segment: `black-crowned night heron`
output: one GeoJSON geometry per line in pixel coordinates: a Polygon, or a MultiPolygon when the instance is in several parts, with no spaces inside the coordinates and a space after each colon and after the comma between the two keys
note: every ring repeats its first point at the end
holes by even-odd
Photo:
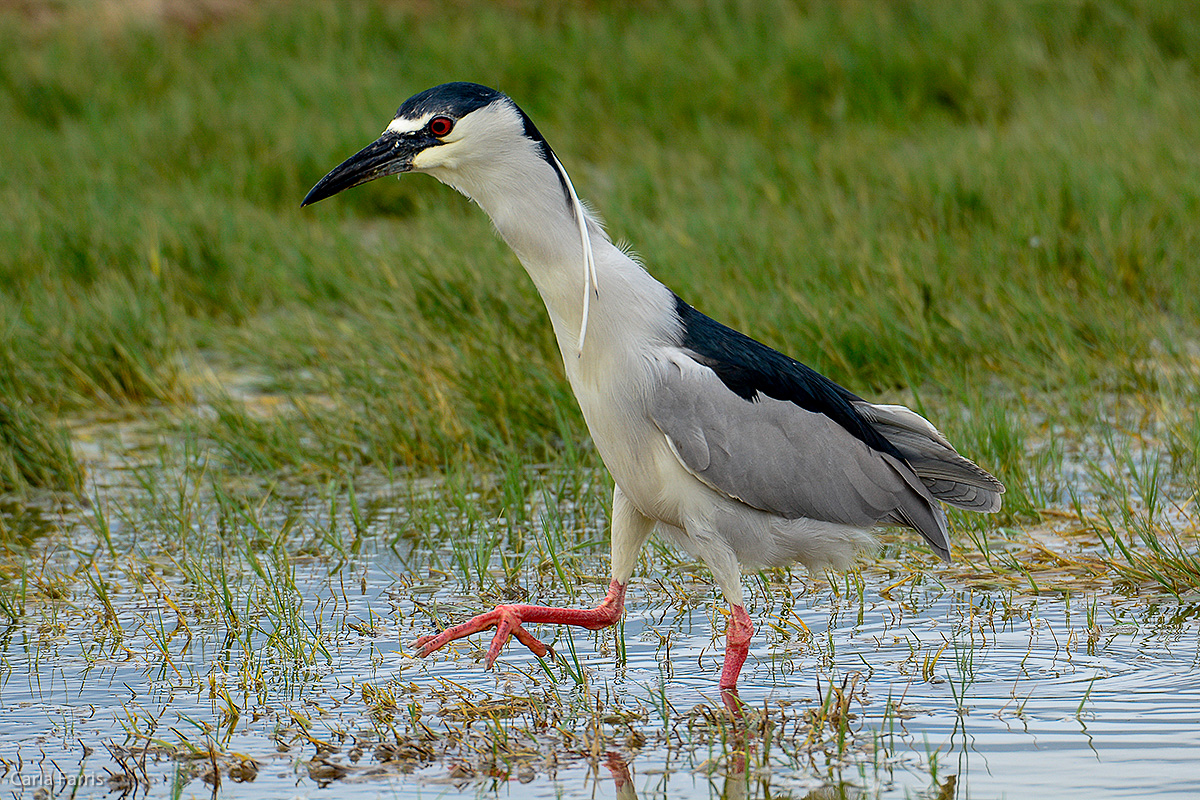
{"type": "Polygon", "coordinates": [[[947,524],[940,502],[987,513],[1000,508],[1003,485],[958,452],[927,420],[903,406],[871,404],[800,363],[699,313],[651,276],[633,257],[612,243],[599,223],[584,209],[564,168],[529,117],[504,93],[472,83],[448,83],[420,93],[405,102],[379,138],[327,174],[304,198],[304,206],[384,175],[423,171],[463,193],[483,208],[530,275],[547,308],[571,384],[597,448],[614,480],[610,590],[596,608],[587,610],[508,604],[416,642],[423,657],[451,641],[495,626],[485,664],[490,668],[511,635],[542,657],[549,650],[523,627],[527,623],[572,624],[595,630],[614,624],[622,614],[626,589],[640,548],[654,528],[708,565],[731,608],[720,688],[727,703],[735,704],[737,680],[754,630],[744,608],[739,565],[769,567],[801,562],[810,569],[845,568],[859,551],[875,544],[868,528],[894,524],[917,530],[940,557],[949,559],[947,524]]]}

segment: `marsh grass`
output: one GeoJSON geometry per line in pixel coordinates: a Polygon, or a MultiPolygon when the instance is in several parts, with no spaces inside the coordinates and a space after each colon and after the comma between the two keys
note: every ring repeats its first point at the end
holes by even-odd
{"type": "MultiPolygon", "coordinates": [[[[656,274],[701,308],[786,350],[864,394],[884,396],[910,386],[936,411],[971,408],[971,419],[948,424],[1010,483],[1013,514],[1026,519],[1039,507],[1022,458],[1023,408],[1031,393],[1137,389],[1150,383],[1144,359],[1183,360],[1198,317],[1189,256],[1197,250],[1196,66],[1187,4],[971,5],[944,14],[926,3],[874,9],[846,3],[805,10],[782,3],[546,10],[518,4],[511,13],[467,3],[449,18],[391,3],[330,7],[275,2],[194,27],[129,14],[121,25],[86,28],[68,16],[36,26],[12,10],[2,16],[4,91],[0,99],[13,158],[37,168],[7,173],[0,187],[7,210],[0,222],[3,326],[1,398],[54,428],[57,418],[84,408],[162,403],[187,409],[194,387],[188,366],[213,359],[264,375],[272,391],[323,400],[264,417],[232,400],[193,422],[242,471],[335,475],[344,468],[431,469],[453,462],[494,466],[516,451],[544,461],[585,436],[538,299],[481,215],[448,190],[420,178],[365,187],[321,208],[299,211],[296,200],[326,169],[374,135],[402,96],[447,77],[474,77],[507,89],[537,119],[615,235],[634,244],[656,274]],[[459,53],[452,76],[441,62],[448,46],[459,53]],[[553,52],[576,52],[570,65],[547,59],[553,52]]],[[[10,482],[42,484],[55,464],[72,475],[67,449],[47,450],[47,467],[11,470],[10,482]]]]}
{"type": "Polygon", "coordinates": [[[27,408],[7,405],[0,401],[0,493],[20,493],[31,488],[78,494],[83,488],[84,474],[73,453],[68,432],[60,426],[54,425],[27,408]]]}

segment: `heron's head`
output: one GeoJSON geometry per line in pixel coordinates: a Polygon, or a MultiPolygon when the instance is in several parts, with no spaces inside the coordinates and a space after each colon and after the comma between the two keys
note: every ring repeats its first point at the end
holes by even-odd
{"type": "Polygon", "coordinates": [[[524,263],[560,265],[573,254],[567,242],[577,242],[583,277],[583,302],[577,348],[581,354],[587,328],[590,287],[599,290],[587,214],[561,164],[527,115],[507,95],[475,83],[447,83],[419,93],[404,102],[380,137],[328,173],[309,192],[300,205],[305,206],[380,177],[409,172],[426,172],[475,200],[489,215],[502,235],[524,263]]]}
{"type": "Polygon", "coordinates": [[[531,157],[554,164],[550,148],[527,116],[503,93],[478,84],[457,82],[444,84],[424,91],[410,98],[401,105],[394,118],[377,140],[340,164],[313,187],[301,203],[306,206],[350,188],[384,176],[409,172],[425,172],[471,196],[475,196],[473,189],[495,178],[491,174],[499,166],[516,163],[531,157]]]}

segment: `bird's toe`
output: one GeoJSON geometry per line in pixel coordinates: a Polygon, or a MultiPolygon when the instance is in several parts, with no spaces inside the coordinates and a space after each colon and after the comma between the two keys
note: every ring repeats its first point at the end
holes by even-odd
{"type": "Polygon", "coordinates": [[[496,629],[485,658],[485,666],[490,670],[509,638],[514,637],[539,657],[553,656],[553,650],[541,642],[524,628],[521,607],[503,605],[435,635],[422,636],[416,640],[417,656],[424,658],[454,640],[492,628],[496,629]]]}
{"type": "Polygon", "coordinates": [[[552,654],[552,650],[531,634],[523,626],[523,619],[517,607],[499,606],[495,611],[498,615],[496,626],[496,632],[489,647],[485,662],[485,666],[490,669],[510,637],[514,637],[537,656],[542,657],[552,654]]]}

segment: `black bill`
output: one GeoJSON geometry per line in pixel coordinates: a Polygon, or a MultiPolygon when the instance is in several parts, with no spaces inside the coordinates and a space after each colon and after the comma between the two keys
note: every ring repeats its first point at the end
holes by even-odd
{"type": "Polygon", "coordinates": [[[413,158],[432,143],[424,137],[385,132],[381,137],[346,160],[332,170],[311,189],[302,201],[301,208],[337,194],[342,191],[385,176],[411,171],[413,158]]]}

